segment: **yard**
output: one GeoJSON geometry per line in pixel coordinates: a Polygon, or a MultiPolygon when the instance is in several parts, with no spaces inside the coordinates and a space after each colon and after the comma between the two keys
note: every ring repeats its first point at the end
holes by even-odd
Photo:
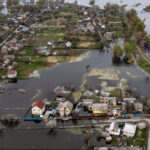
{"type": "Polygon", "coordinates": [[[52,40],[61,40],[61,42],[64,38],[64,34],[65,36],[64,31],[65,33],[64,29],[57,27],[51,27],[45,30],[42,30],[40,34],[34,37],[34,42],[33,42],[34,44],[32,45],[37,46],[46,46],[49,41],[52,40]]]}

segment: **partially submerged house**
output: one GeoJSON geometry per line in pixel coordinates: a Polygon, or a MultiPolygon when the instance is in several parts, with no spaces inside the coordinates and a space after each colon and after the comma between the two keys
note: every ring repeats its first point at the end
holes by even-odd
{"type": "Polygon", "coordinates": [[[123,135],[127,136],[128,137],[134,137],[135,133],[136,133],[136,129],[137,125],[129,123],[125,123],[125,125],[123,129],[123,135]]]}
{"type": "Polygon", "coordinates": [[[33,103],[32,110],[32,115],[36,115],[41,116],[45,110],[45,104],[40,100],[38,101],[33,103]]]}
{"type": "Polygon", "coordinates": [[[71,114],[73,107],[73,103],[69,102],[71,101],[66,101],[64,102],[60,102],[56,109],[56,110],[60,112],[60,115],[61,117],[68,116],[71,114]]]}

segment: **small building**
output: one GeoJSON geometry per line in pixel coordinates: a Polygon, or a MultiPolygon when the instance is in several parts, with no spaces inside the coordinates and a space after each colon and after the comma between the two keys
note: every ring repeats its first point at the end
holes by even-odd
{"type": "Polygon", "coordinates": [[[37,115],[41,116],[45,110],[45,104],[40,100],[38,101],[33,103],[32,110],[32,115],[37,115]]]}
{"type": "Polygon", "coordinates": [[[94,103],[94,104],[89,106],[89,111],[90,109],[93,113],[94,114],[107,114],[108,108],[108,104],[98,103],[94,103]]]}
{"type": "Polygon", "coordinates": [[[120,116],[121,115],[119,111],[117,109],[113,109],[112,112],[113,116],[120,116]]]}
{"type": "Polygon", "coordinates": [[[134,137],[135,133],[136,133],[136,129],[137,125],[129,123],[125,123],[125,125],[123,129],[123,135],[127,136],[128,137],[134,137]]]}
{"type": "Polygon", "coordinates": [[[87,107],[88,105],[92,105],[94,101],[93,99],[83,99],[82,101],[82,105],[87,107]]]}
{"type": "Polygon", "coordinates": [[[50,54],[50,49],[47,47],[36,47],[34,48],[37,54],[40,55],[45,56],[49,56],[50,54]]]}
{"type": "Polygon", "coordinates": [[[116,106],[117,104],[117,98],[115,97],[104,97],[102,98],[104,101],[104,103],[111,104],[111,105],[116,106]]]}
{"type": "Polygon", "coordinates": [[[134,102],[134,107],[135,111],[137,111],[141,113],[143,112],[143,104],[139,102],[135,103],[134,102]]]}
{"type": "Polygon", "coordinates": [[[112,122],[110,125],[109,130],[109,134],[114,135],[120,135],[121,128],[120,130],[117,122],[112,122]]]}
{"type": "Polygon", "coordinates": [[[95,147],[94,150],[108,150],[108,147],[95,147]]]}
{"type": "Polygon", "coordinates": [[[56,110],[60,112],[60,115],[61,117],[68,116],[71,114],[73,107],[73,106],[72,102],[68,101],[64,101],[66,102],[60,102],[56,109],[56,110]]]}
{"type": "Polygon", "coordinates": [[[112,41],[114,34],[114,32],[106,32],[106,35],[105,33],[104,38],[108,41],[112,41]]]}
{"type": "Polygon", "coordinates": [[[134,97],[130,97],[126,98],[123,98],[123,101],[126,102],[130,103],[134,103],[138,100],[134,97]]]}
{"type": "Polygon", "coordinates": [[[68,48],[71,48],[72,44],[71,42],[67,42],[66,44],[65,42],[65,46],[68,48]]]}
{"type": "Polygon", "coordinates": [[[94,97],[95,95],[93,92],[89,91],[85,91],[83,94],[83,98],[88,99],[90,99],[94,97]]]}
{"type": "Polygon", "coordinates": [[[17,77],[17,71],[15,70],[8,70],[8,78],[12,79],[17,77]]]}

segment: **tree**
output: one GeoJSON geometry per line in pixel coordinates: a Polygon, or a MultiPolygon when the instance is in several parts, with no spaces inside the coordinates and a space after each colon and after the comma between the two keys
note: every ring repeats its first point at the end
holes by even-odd
{"type": "Polygon", "coordinates": [[[93,5],[95,4],[95,0],[90,0],[90,4],[93,5]]]}
{"type": "Polygon", "coordinates": [[[28,37],[26,41],[26,44],[31,47],[33,46],[33,39],[30,37],[28,37]]]}
{"type": "Polygon", "coordinates": [[[135,48],[130,42],[126,42],[124,45],[124,50],[126,54],[127,55],[132,54],[134,52],[135,48]]]}
{"type": "Polygon", "coordinates": [[[14,6],[15,5],[19,5],[19,0],[7,0],[7,7],[14,6]]]}
{"type": "Polygon", "coordinates": [[[116,57],[121,57],[123,55],[123,51],[121,47],[119,45],[115,45],[113,49],[113,55],[116,57]]]}
{"type": "Polygon", "coordinates": [[[76,6],[78,3],[78,2],[79,1],[75,0],[74,4],[75,3],[76,6]]]}

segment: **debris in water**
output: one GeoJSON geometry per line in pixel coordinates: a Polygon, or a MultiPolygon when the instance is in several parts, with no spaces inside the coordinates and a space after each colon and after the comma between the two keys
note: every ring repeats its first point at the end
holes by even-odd
{"type": "Polygon", "coordinates": [[[36,69],[30,76],[31,79],[32,77],[35,78],[40,78],[40,74],[36,69]]]}
{"type": "Polygon", "coordinates": [[[17,126],[18,125],[20,121],[20,117],[18,115],[14,114],[7,114],[1,117],[1,122],[6,125],[11,126],[17,126]]]}
{"type": "Polygon", "coordinates": [[[26,93],[26,90],[24,89],[18,89],[18,92],[22,93],[26,93]]]}
{"type": "Polygon", "coordinates": [[[41,92],[41,89],[38,89],[36,93],[31,99],[31,100],[35,100],[36,99],[40,96],[41,92]]]}
{"type": "Polygon", "coordinates": [[[126,72],[126,74],[132,78],[139,78],[139,76],[135,75],[130,72],[126,72]]]}

